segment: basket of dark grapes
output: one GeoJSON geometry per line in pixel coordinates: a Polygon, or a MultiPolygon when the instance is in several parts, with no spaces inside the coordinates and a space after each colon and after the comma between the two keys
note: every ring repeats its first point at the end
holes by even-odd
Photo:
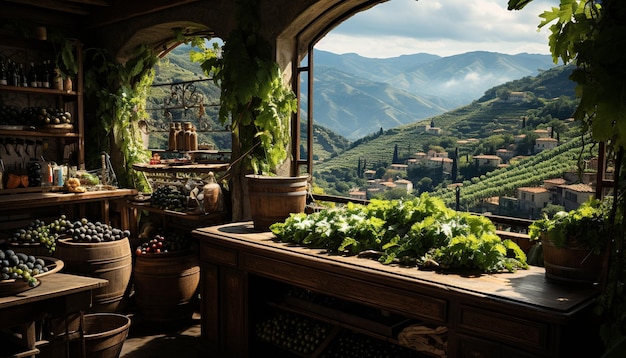
{"type": "Polygon", "coordinates": [[[23,292],[38,286],[42,277],[52,274],[61,270],[64,265],[63,261],[55,258],[42,256],[38,257],[9,249],[0,249],[0,297],[5,296],[12,295],[23,292]]]}

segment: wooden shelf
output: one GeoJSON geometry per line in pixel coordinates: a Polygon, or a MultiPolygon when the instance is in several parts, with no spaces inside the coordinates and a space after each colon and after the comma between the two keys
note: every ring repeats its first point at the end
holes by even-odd
{"type": "Polygon", "coordinates": [[[187,173],[191,172],[204,173],[225,171],[228,168],[229,164],[225,163],[220,163],[218,164],[190,164],[180,165],[158,164],[150,165],[152,164],[133,164],[133,169],[144,172],[153,173],[187,173]]]}
{"type": "Polygon", "coordinates": [[[148,203],[141,203],[131,202],[130,205],[135,208],[158,214],[166,215],[192,221],[200,221],[215,220],[223,218],[225,214],[224,212],[215,212],[204,214],[205,213],[183,212],[168,210],[160,209],[152,206],[148,203]]]}
{"type": "Polygon", "coordinates": [[[25,87],[17,86],[1,85],[0,90],[4,91],[19,92],[23,93],[40,94],[52,95],[73,96],[77,96],[78,92],[72,90],[72,91],[61,90],[50,88],[45,88],[25,87]]]}
{"type": "Polygon", "coordinates": [[[53,137],[78,138],[80,134],[73,132],[50,132],[34,130],[0,130],[0,136],[7,136],[18,137],[22,136],[27,137],[25,136],[32,137],[53,137]]]}

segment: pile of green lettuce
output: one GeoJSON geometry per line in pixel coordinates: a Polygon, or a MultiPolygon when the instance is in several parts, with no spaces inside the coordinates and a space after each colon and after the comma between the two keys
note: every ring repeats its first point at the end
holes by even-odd
{"type": "Polygon", "coordinates": [[[507,271],[514,272],[518,269],[528,269],[526,255],[517,244],[510,240],[502,240],[496,233],[495,225],[486,217],[465,212],[458,212],[447,207],[442,200],[424,193],[420,197],[409,200],[372,200],[366,205],[350,203],[340,207],[330,208],[308,214],[303,213],[293,214],[283,222],[272,224],[269,228],[279,241],[293,243],[307,247],[324,249],[331,253],[354,255],[374,252],[382,264],[396,263],[426,268],[479,270],[488,273],[507,271]]]}

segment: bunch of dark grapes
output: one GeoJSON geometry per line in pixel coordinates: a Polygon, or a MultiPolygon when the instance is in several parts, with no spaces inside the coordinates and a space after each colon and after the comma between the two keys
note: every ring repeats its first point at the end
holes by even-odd
{"type": "Polygon", "coordinates": [[[187,210],[188,205],[188,196],[183,193],[176,188],[171,186],[159,186],[151,195],[151,206],[164,210],[181,211],[187,210]]]}
{"type": "Polygon", "coordinates": [[[153,238],[146,242],[144,242],[136,248],[135,253],[138,255],[182,251],[190,249],[190,240],[183,234],[179,232],[173,231],[166,234],[156,234],[153,238]]]}
{"type": "Polygon", "coordinates": [[[15,252],[9,249],[5,250],[0,249],[0,280],[6,280],[13,279],[18,280],[22,280],[29,283],[28,284],[32,287],[36,286],[38,281],[35,276],[48,271],[44,261],[31,255],[27,255],[23,253],[15,252]]]}
{"type": "Polygon", "coordinates": [[[114,228],[110,225],[99,222],[92,222],[85,218],[84,218],[79,221],[75,221],[70,228],[65,231],[71,237],[73,242],[78,242],[93,243],[115,241],[130,237],[130,231],[117,228],[114,228]]]}

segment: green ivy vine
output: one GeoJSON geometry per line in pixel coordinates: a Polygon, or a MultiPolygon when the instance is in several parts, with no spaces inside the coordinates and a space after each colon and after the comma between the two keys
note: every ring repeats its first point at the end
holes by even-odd
{"type": "MultiPolygon", "coordinates": [[[[550,25],[549,45],[554,61],[560,59],[565,63],[575,62],[576,67],[570,77],[577,85],[577,92],[580,102],[574,114],[574,118],[582,123],[586,132],[591,133],[594,140],[604,142],[612,153],[608,157],[616,157],[616,180],[624,169],[620,164],[623,151],[626,146],[626,55],[622,49],[626,44],[626,0],[560,0],[559,6],[543,12],[540,16],[543,20],[539,23],[539,28],[550,25]]],[[[596,310],[602,321],[599,334],[605,345],[606,352],[602,357],[622,357],[626,355],[626,272],[624,244],[624,231],[621,225],[626,218],[626,204],[623,184],[618,182],[614,204],[610,220],[611,229],[608,236],[612,237],[608,273],[596,310]]],[[[533,0],[508,0],[509,10],[520,10],[533,0]]]]}
{"type": "MultiPolygon", "coordinates": [[[[542,28],[549,25],[550,32],[549,45],[555,64],[560,58],[565,64],[573,62],[577,65],[570,78],[577,83],[577,94],[581,100],[573,117],[584,124],[585,129],[592,134],[594,140],[608,142],[616,149],[626,147],[626,54],[620,50],[626,43],[626,3],[619,0],[560,0],[560,5],[544,12],[539,16],[543,19],[537,27],[542,28]]],[[[533,0],[508,0],[509,9],[521,9],[533,0]]]]}
{"type": "MultiPolygon", "coordinates": [[[[99,151],[106,150],[110,152],[112,156],[118,155],[122,158],[114,158],[116,174],[121,185],[125,187],[133,187],[141,191],[149,191],[150,188],[143,174],[132,169],[132,164],[137,163],[146,163],[151,155],[144,148],[140,135],[139,124],[140,120],[146,117],[145,106],[149,88],[154,78],[154,66],[158,59],[147,46],[141,46],[136,50],[128,61],[123,64],[116,61],[103,49],[87,49],[85,59],[88,64],[85,74],[85,84],[86,94],[93,97],[96,108],[95,113],[99,126],[94,126],[90,134],[94,144],[91,149],[99,151]]],[[[100,158],[100,153],[91,152],[88,158],[100,158]]]]}
{"type": "Polygon", "coordinates": [[[205,73],[212,78],[221,88],[219,120],[224,124],[231,123],[233,134],[233,155],[239,148],[244,168],[249,168],[258,174],[272,174],[287,159],[290,140],[289,123],[292,115],[297,109],[297,100],[291,88],[283,84],[281,72],[272,55],[272,47],[259,33],[260,26],[256,14],[258,0],[243,0],[237,2],[239,26],[229,34],[221,50],[221,56],[217,55],[219,48],[212,48],[199,44],[203,52],[194,52],[190,54],[192,61],[200,63],[205,73]]]}

